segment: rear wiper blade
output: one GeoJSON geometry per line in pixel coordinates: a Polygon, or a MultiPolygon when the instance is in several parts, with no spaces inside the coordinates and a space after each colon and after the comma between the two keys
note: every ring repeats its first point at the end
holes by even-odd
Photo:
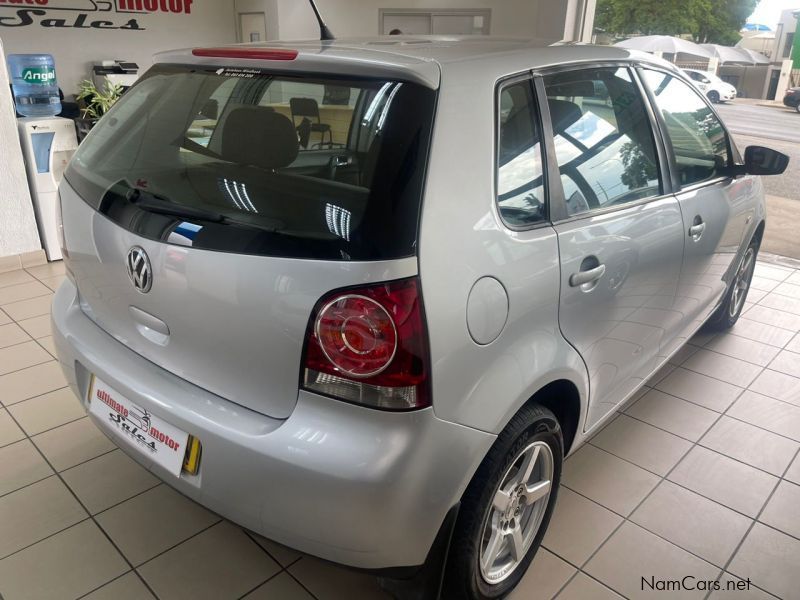
{"type": "Polygon", "coordinates": [[[137,188],[132,188],[126,194],[126,199],[131,203],[140,208],[151,212],[188,219],[197,219],[209,222],[232,224],[273,233],[280,233],[284,226],[279,220],[260,218],[261,222],[256,223],[233,217],[211,210],[174,203],[159,195],[137,188]]]}
{"type": "Polygon", "coordinates": [[[185,218],[192,218],[199,219],[210,222],[223,222],[227,218],[222,214],[214,211],[173,203],[165,198],[150,192],[137,188],[127,191],[126,198],[128,201],[142,209],[161,214],[185,218]]]}

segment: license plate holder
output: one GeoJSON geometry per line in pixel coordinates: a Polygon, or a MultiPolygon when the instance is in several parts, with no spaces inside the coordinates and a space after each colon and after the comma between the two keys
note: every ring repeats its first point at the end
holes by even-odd
{"type": "Polygon", "coordinates": [[[112,387],[93,374],[89,388],[89,412],[103,422],[105,426],[117,433],[116,438],[141,453],[176,477],[180,477],[189,438],[189,434],[132,402],[112,387]]]}

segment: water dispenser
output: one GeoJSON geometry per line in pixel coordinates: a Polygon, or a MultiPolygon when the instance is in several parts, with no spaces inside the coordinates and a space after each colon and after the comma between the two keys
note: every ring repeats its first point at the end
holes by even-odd
{"type": "Polygon", "coordinates": [[[29,185],[41,239],[49,261],[62,259],[56,220],[58,197],[58,187],[68,163],[77,148],[77,139],[73,120],[56,117],[26,117],[18,119],[20,137],[27,170],[29,185]]]}

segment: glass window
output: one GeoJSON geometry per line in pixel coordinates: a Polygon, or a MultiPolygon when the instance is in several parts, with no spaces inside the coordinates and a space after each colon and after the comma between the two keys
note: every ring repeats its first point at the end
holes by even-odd
{"type": "Polygon", "coordinates": [[[788,58],[791,56],[794,43],[794,39],[795,33],[793,32],[788,32],[785,38],[785,42],[782,57],[784,58],[788,58]]]}
{"type": "Polygon", "coordinates": [[[644,69],[644,80],[654,95],[656,104],[664,119],[674,153],[681,185],[685,186],[711,179],[720,176],[719,169],[729,164],[729,147],[727,137],[721,123],[695,89],[683,81],[665,73],[644,69]]]}
{"type": "Polygon", "coordinates": [[[498,158],[498,181],[497,200],[500,214],[507,224],[514,226],[524,226],[543,221],[545,217],[545,207],[540,136],[534,117],[534,104],[531,83],[528,79],[507,86],[500,91],[498,121],[499,125],[497,154],[498,158]]]}
{"type": "Polygon", "coordinates": [[[611,67],[571,71],[548,76],[544,79],[553,127],[556,153],[566,200],[567,214],[574,215],[597,209],[626,203],[661,194],[661,187],[656,149],[649,119],[644,103],[628,69],[611,67]]]}
{"type": "Polygon", "coordinates": [[[415,255],[420,205],[435,103],[435,91],[413,83],[374,79],[329,79],[297,73],[289,76],[254,70],[168,65],[157,65],[134,85],[83,142],[68,169],[66,179],[88,203],[126,229],[152,239],[206,249],[258,255],[337,260],[374,260],[415,255]]]}

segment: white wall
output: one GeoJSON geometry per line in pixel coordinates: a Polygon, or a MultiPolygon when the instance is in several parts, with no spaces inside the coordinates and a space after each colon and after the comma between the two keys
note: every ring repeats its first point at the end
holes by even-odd
{"type": "Polygon", "coordinates": [[[2,41],[0,42],[0,257],[14,255],[37,250],[41,248],[21,151],[5,62],[2,41]]]}
{"type": "Polygon", "coordinates": [[[789,47],[788,56],[783,55],[786,48],[786,41],[788,35],[796,32],[798,19],[793,14],[795,9],[782,11],[780,21],[776,30],[776,36],[771,57],[774,64],[780,64],[784,59],[791,58],[791,49],[789,47]]]}
{"type": "MultiPolygon", "coordinates": [[[[568,5],[584,3],[580,0],[362,0],[317,0],[317,6],[336,37],[373,36],[378,34],[379,8],[394,9],[450,9],[461,8],[466,9],[491,8],[491,35],[552,39],[556,41],[564,38],[565,22],[568,5]]],[[[307,0],[276,0],[278,12],[278,37],[283,40],[317,38],[319,31],[311,8],[307,0]]],[[[593,6],[595,0],[588,0],[593,6]]]]}
{"type": "MultiPolygon", "coordinates": [[[[236,14],[241,13],[261,12],[265,13],[267,33],[267,40],[274,40],[279,38],[278,23],[277,12],[278,14],[277,0],[234,0],[236,14]]],[[[238,19],[237,21],[237,29],[238,27],[238,19]]]]}
{"type": "MultiPolygon", "coordinates": [[[[141,74],[152,64],[151,56],[156,52],[178,48],[230,43],[236,40],[235,29],[234,0],[193,0],[189,14],[154,13],[140,14],[109,12],[86,12],[88,21],[104,19],[117,25],[122,24],[135,17],[143,31],[108,29],[43,27],[40,23],[43,18],[61,18],[72,24],[79,12],[72,10],[48,10],[46,17],[34,16],[34,24],[18,27],[0,26],[0,36],[6,48],[6,53],[49,53],[55,57],[57,77],[60,86],[66,95],[75,94],[79,81],[90,78],[92,63],[106,59],[124,59],[139,63],[141,74]]],[[[0,8],[0,19],[12,19],[20,7],[2,4],[0,8]]],[[[49,6],[69,4],[73,6],[93,3],[82,0],[63,1],[51,0],[49,6]]]]}

